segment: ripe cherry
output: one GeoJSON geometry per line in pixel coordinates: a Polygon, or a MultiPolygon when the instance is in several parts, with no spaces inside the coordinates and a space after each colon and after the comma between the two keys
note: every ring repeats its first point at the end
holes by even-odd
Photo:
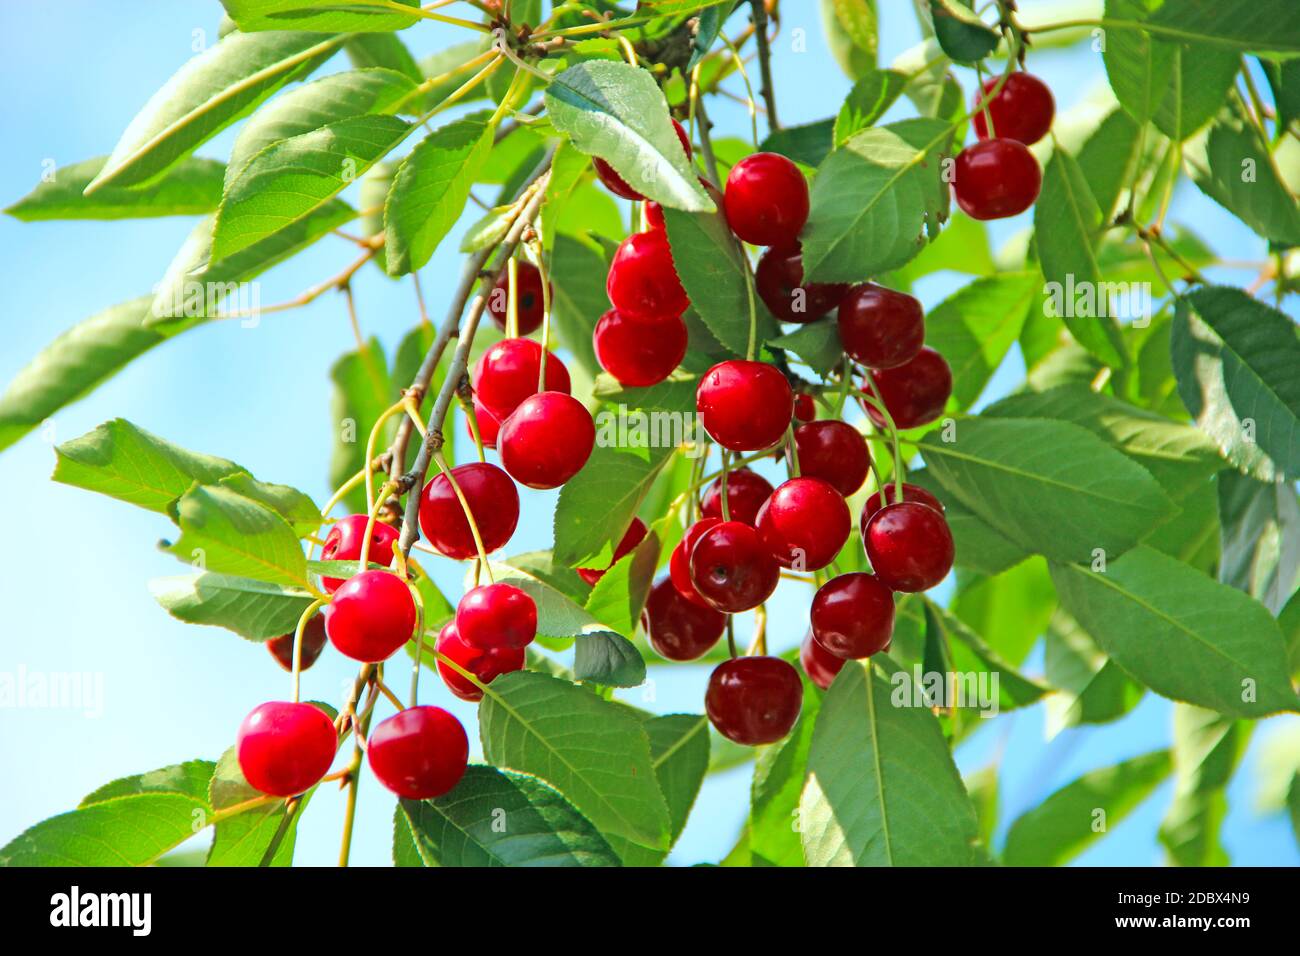
{"type": "Polygon", "coordinates": [[[736,521],[723,521],[703,532],[690,550],[689,559],[690,577],[701,597],[716,609],[729,613],[739,613],[754,608],[768,599],[775,590],[779,579],[779,567],[754,528],[736,521]]]}
{"type": "Polygon", "coordinates": [[[680,594],[685,598],[698,606],[712,609],[712,605],[699,593],[691,577],[690,566],[690,556],[694,546],[705,532],[721,522],[721,518],[705,516],[698,520],[686,530],[681,541],[675,547],[670,559],[670,578],[680,594]]]}
{"type": "Polygon", "coordinates": [[[263,793],[286,797],[301,794],[317,783],[329,769],[337,748],[337,734],[331,719],[321,710],[312,704],[274,701],[261,704],[248,714],[239,728],[236,745],[240,768],[249,784],[263,793]]]}
{"type": "MultiPolygon", "coordinates": [[[[728,473],[727,480],[727,501],[730,520],[754,526],[759,510],[772,493],[773,487],[766,479],[747,468],[739,468],[728,473]]],[[[709,485],[701,504],[701,515],[722,520],[722,478],[709,485]]]]}
{"type": "Polygon", "coordinates": [[[709,607],[703,607],[684,597],[669,578],[663,578],[651,589],[641,620],[651,646],[665,659],[681,662],[695,660],[707,653],[720,639],[726,627],[726,615],[709,607]]]}
{"type": "Polygon", "coordinates": [[[865,480],[870,466],[870,453],[865,439],[856,428],[838,419],[807,422],[797,427],[794,433],[800,474],[807,477],[819,478],[829,483],[844,497],[849,497],[859,489],[865,480]]]}
{"type": "Polygon", "coordinates": [[[847,540],[852,526],[852,520],[845,499],[828,483],[815,477],[798,477],[786,481],[775,490],[759,511],[756,526],[762,540],[769,552],[781,566],[802,571],[817,570],[826,566],[834,559],[847,540]]]}
{"type": "MultiPolygon", "coordinates": [[[[475,394],[472,399],[472,404],[479,433],[479,438],[484,448],[495,449],[500,426],[500,420],[482,404],[475,394]]],[[[466,430],[472,440],[474,436],[467,418],[466,423],[466,430]]]]}
{"type": "Polygon", "coordinates": [[[690,304],[675,268],[667,236],[663,229],[631,234],[623,240],[612,259],[606,281],[606,289],[609,300],[617,311],[632,319],[653,322],[679,318],[690,304]]]}
{"type": "Polygon", "coordinates": [[[995,138],[980,141],[965,148],[956,156],[953,177],[953,192],[960,209],[976,220],[990,220],[1015,216],[1029,208],[1037,198],[1041,187],[1041,172],[1036,160],[1025,145],[1013,139],[995,138]]]}
{"type": "Polygon", "coordinates": [[[749,155],[733,166],[728,176],[724,195],[726,218],[733,233],[745,242],[765,246],[788,246],[794,244],[807,219],[809,212],[809,190],[804,176],[792,161],[777,153],[762,152],[749,155]]]}
{"type": "Polygon", "coordinates": [[[732,451],[755,451],[777,444],[790,424],[793,412],[793,393],[784,375],[771,364],[737,359],[725,361],[713,366],[701,379],[697,391],[697,410],[704,428],[715,441],[732,451]]]}
{"type": "MultiPolygon", "coordinates": [[[[514,533],[519,517],[519,499],[515,484],[501,468],[489,463],[473,462],[453,468],[451,473],[467,502],[481,536],[485,551],[489,553],[503,547],[514,533]]],[[[463,561],[477,555],[476,545],[461,504],[446,475],[441,473],[427,483],[422,494],[419,517],[421,531],[432,546],[445,556],[463,561]]]]}
{"type": "MultiPolygon", "coordinates": [[[[361,554],[368,517],[362,513],[344,517],[335,523],[326,537],[321,556],[324,561],[359,561],[361,554]]],[[[368,562],[388,566],[393,560],[393,547],[398,538],[398,530],[377,520],[372,533],[368,562]]],[[[326,591],[332,593],[344,583],[344,578],[322,577],[322,583],[326,591]]]]}
{"type": "Polygon", "coordinates": [[[806,393],[799,393],[795,395],[794,418],[797,422],[813,422],[816,418],[816,408],[813,396],[806,393]]]}
{"type": "MultiPolygon", "coordinates": [[[[940,353],[924,346],[913,360],[895,368],[870,372],[881,394],[885,405],[898,428],[904,430],[926,424],[939,418],[951,394],[953,381],[949,365],[940,353]]],[[[867,413],[878,427],[885,427],[885,420],[873,407],[866,405],[867,413]]]]}
{"type": "Polygon", "coordinates": [[[877,369],[894,368],[912,360],[923,346],[925,332],[922,307],[912,296],[871,283],[865,283],[852,288],[841,302],[838,311],[838,330],[843,349],[856,362],[877,369]]]}
{"type": "MultiPolygon", "coordinates": [[[[1018,71],[1010,74],[999,92],[988,101],[987,110],[993,120],[993,132],[997,137],[1015,140],[1030,146],[1044,137],[1050,129],[1054,116],[1054,99],[1047,85],[1032,74],[1018,71]]],[[[989,134],[983,104],[984,99],[997,85],[998,77],[992,77],[983,83],[982,92],[976,95],[974,105],[974,124],[979,139],[987,139],[989,134]]]]}
{"type": "Polygon", "coordinates": [[[595,427],[591,415],[581,403],[566,393],[549,391],[535,394],[524,400],[502,424],[498,439],[502,465],[515,480],[531,488],[550,489],[564,484],[586,464],[595,444],[595,427]]]}
{"type": "Polygon", "coordinates": [[[463,727],[453,715],[439,707],[424,705],[405,709],[381,722],[371,732],[367,742],[367,755],[370,766],[376,777],[386,788],[401,797],[414,800],[435,798],[452,790],[463,776],[468,763],[468,739],[463,727]]]}
{"type": "MultiPolygon", "coordinates": [[[[301,671],[311,667],[319,657],[326,642],[325,618],[323,614],[318,613],[308,620],[304,628],[301,652],[301,671]]],[[[293,667],[295,632],[291,631],[266,641],[266,646],[281,667],[287,671],[292,671],[293,667]]]]}
{"type": "Polygon", "coordinates": [[[810,629],[800,647],[800,663],[805,673],[813,683],[823,690],[828,689],[836,676],[844,665],[845,660],[830,653],[815,640],[810,629]]]}
{"type": "MultiPolygon", "coordinates": [[[[894,503],[897,499],[894,482],[890,481],[882,489],[877,491],[867,498],[862,509],[860,520],[863,530],[870,517],[888,503],[894,503]]],[[[942,514],[946,510],[943,504],[927,490],[917,485],[904,482],[902,500],[919,502],[933,508],[942,514]]]]}
{"type": "Polygon", "coordinates": [[[705,697],[706,714],[719,733],[736,743],[750,746],[775,742],[789,733],[799,716],[803,693],[802,683],[794,667],[782,659],[768,656],[751,656],[731,659],[720,664],[711,674],[705,697]]]}
{"type": "Polygon", "coordinates": [[[410,639],[416,624],[416,608],[406,581],[387,571],[371,570],[361,572],[348,579],[336,592],[328,609],[326,627],[329,640],[344,655],[358,661],[376,663],[387,659],[410,639]]]}
{"type": "Polygon", "coordinates": [[[877,578],[892,591],[919,592],[936,586],[951,570],[954,559],[953,538],[943,515],[927,505],[905,501],[886,506],[872,516],[864,526],[863,537],[866,553],[877,578]]]}
{"type": "Polygon", "coordinates": [[[631,523],[618,543],[609,564],[605,569],[580,568],[576,569],[579,576],[588,584],[594,586],[604,575],[609,568],[637,548],[646,535],[648,530],[643,521],[638,517],[634,517],[631,523]]]}
{"type": "MultiPolygon", "coordinates": [[[[642,195],[631,187],[606,161],[598,157],[593,157],[593,164],[598,176],[603,184],[616,195],[626,199],[637,200],[645,199],[642,195]]],[[[675,118],[672,123],[688,159],[692,158],[693,152],[689,138],[685,129],[675,118]]]]}
{"type": "Polygon", "coordinates": [[[483,650],[522,649],[532,642],[537,632],[537,608],[532,598],[520,588],[501,582],[471,588],[461,599],[455,613],[455,623],[459,639],[471,647],[483,650]]]}
{"type": "MultiPolygon", "coordinates": [[[[517,336],[526,336],[540,328],[543,322],[545,301],[540,270],[532,263],[519,261],[516,270],[516,298],[517,336]]],[[[494,322],[503,332],[508,328],[509,274],[504,272],[488,296],[487,309],[494,322]]]]}
{"type": "MultiPolygon", "coordinates": [[[[539,343],[530,339],[515,338],[500,341],[488,348],[477,362],[472,379],[475,396],[480,404],[494,414],[499,422],[503,422],[525,398],[538,392],[538,385],[543,349],[539,343]]],[[[545,391],[570,392],[570,379],[567,369],[559,358],[547,353],[545,391]]]]}
{"type": "MultiPolygon", "coordinates": [[[[471,646],[460,639],[454,619],[444,625],[437,638],[436,650],[472,674],[483,684],[489,684],[501,674],[521,670],[525,665],[526,653],[524,648],[503,648],[492,650],[485,650],[471,646]]],[[[484,694],[481,689],[446,663],[439,661],[437,665],[438,671],[444,682],[454,695],[463,700],[472,702],[480,700],[484,694]]]]}
{"type": "Polygon", "coordinates": [[[755,273],[756,288],[763,301],[779,320],[804,324],[810,323],[820,318],[837,305],[849,289],[848,284],[804,284],[801,249],[797,243],[791,246],[769,248],[759,258],[755,273]]]}
{"type": "Polygon", "coordinates": [[[688,342],[688,329],[679,317],[649,321],[630,319],[613,308],[605,313],[597,323],[593,335],[594,350],[600,365],[624,386],[642,387],[660,383],[680,364],[686,353],[688,342]]]}
{"type": "Polygon", "coordinates": [[[855,572],[834,577],[817,591],[810,612],[811,633],[816,642],[830,654],[840,658],[864,658],[883,650],[889,645],[893,632],[895,613],[893,593],[878,577],[867,573],[855,572]]]}

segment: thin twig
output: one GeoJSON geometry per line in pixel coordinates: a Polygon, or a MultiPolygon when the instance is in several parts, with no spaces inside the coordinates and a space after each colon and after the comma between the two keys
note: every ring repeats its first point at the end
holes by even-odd
{"type": "Polygon", "coordinates": [[[751,0],[752,14],[760,66],[761,92],[766,108],[770,133],[781,129],[777,116],[774,87],[771,68],[769,39],[767,35],[768,17],[764,0],[751,0]]]}

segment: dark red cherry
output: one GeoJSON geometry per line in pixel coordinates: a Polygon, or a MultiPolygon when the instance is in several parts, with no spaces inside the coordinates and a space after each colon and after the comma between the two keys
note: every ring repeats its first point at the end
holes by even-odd
{"type": "Polygon", "coordinates": [[[751,656],[731,659],[720,664],[711,674],[705,697],[706,714],[719,733],[736,743],[752,746],[772,743],[786,736],[797,721],[802,704],[803,688],[798,673],[792,665],[779,658],[767,656],[751,656]]]}
{"type": "Polygon", "coordinates": [[[838,311],[838,327],[841,343],[846,354],[860,364],[879,369],[893,368],[912,360],[923,346],[925,332],[923,311],[919,302],[912,296],[871,283],[865,283],[852,288],[840,303],[838,311]]]}
{"type": "Polygon", "coordinates": [[[953,193],[960,208],[968,215],[977,220],[1001,219],[1017,215],[1030,207],[1038,197],[1041,185],[1041,172],[1035,158],[1025,145],[1015,140],[996,138],[982,140],[964,149],[956,156],[953,177],[953,193]]]}
{"type": "MultiPolygon", "coordinates": [[[[471,646],[460,639],[454,620],[447,622],[440,631],[436,644],[437,651],[471,673],[483,684],[489,684],[501,674],[521,670],[525,665],[526,653],[524,648],[504,648],[485,650],[471,646]]],[[[444,662],[439,661],[437,665],[438,671],[444,682],[454,695],[463,700],[472,702],[480,700],[484,694],[479,687],[444,662]]]]}
{"type": "Polygon", "coordinates": [[[311,704],[273,701],[261,704],[248,714],[239,728],[236,744],[238,761],[245,778],[252,787],[266,794],[285,797],[301,794],[317,783],[330,768],[337,746],[337,733],[331,720],[322,710],[311,704]]]}
{"type": "Polygon", "coordinates": [[[370,766],[376,777],[387,789],[401,797],[414,800],[435,798],[452,790],[463,776],[468,762],[468,738],[462,725],[453,715],[439,707],[424,705],[405,709],[381,722],[371,732],[367,742],[367,755],[370,766]]]}
{"type": "Polygon", "coordinates": [[[609,565],[602,569],[580,568],[576,569],[579,576],[588,584],[593,586],[603,577],[607,570],[635,549],[646,536],[648,529],[640,518],[634,517],[631,523],[618,543],[615,549],[609,565]]]}
{"type": "Polygon", "coordinates": [[[726,626],[726,615],[709,607],[704,607],[685,598],[677,589],[670,578],[663,578],[651,589],[641,620],[651,646],[664,658],[673,661],[694,661],[706,653],[720,640],[726,626]]]}
{"type": "Polygon", "coordinates": [[[830,653],[815,640],[810,629],[800,647],[800,663],[805,673],[813,683],[823,690],[828,689],[836,676],[844,665],[845,660],[830,653]]]}
{"type": "MultiPolygon", "coordinates": [[[[526,336],[540,328],[543,322],[545,301],[540,270],[532,263],[519,261],[516,268],[517,322],[517,336],[526,336]]],[[[507,330],[508,314],[509,276],[504,272],[489,294],[487,304],[488,311],[493,320],[502,331],[507,330]]]]}
{"type": "MultiPolygon", "coordinates": [[[[368,519],[365,514],[355,514],[344,517],[335,523],[326,537],[321,556],[324,561],[359,561],[365,534],[365,529],[368,519]]],[[[397,529],[376,520],[372,533],[367,562],[386,566],[393,560],[393,547],[399,536],[397,529]]],[[[326,591],[332,593],[344,582],[344,578],[322,577],[322,583],[326,591]]]]}
{"type": "MultiPolygon", "coordinates": [[[[598,157],[593,157],[593,164],[599,178],[606,188],[616,195],[626,199],[637,200],[645,199],[642,195],[631,187],[605,160],[598,157]]],[[[672,122],[688,160],[692,157],[693,151],[686,130],[675,118],[672,122]]]]}
{"type": "MultiPolygon", "coordinates": [[[[485,448],[495,449],[501,421],[491,412],[474,395],[472,402],[480,440],[485,448]]],[[[467,418],[466,423],[466,430],[472,440],[474,436],[467,418]]]]}
{"type": "Polygon", "coordinates": [[[806,393],[799,393],[795,395],[794,418],[797,422],[813,422],[816,418],[816,408],[813,396],[806,393]]]}
{"type": "MultiPolygon", "coordinates": [[[[904,430],[927,424],[939,418],[951,394],[953,381],[949,365],[940,353],[924,346],[913,360],[895,368],[870,372],[880,392],[885,404],[897,427],[904,430]]],[[[878,427],[885,427],[885,420],[873,407],[865,406],[868,414],[878,427]]]]}
{"type": "Polygon", "coordinates": [[[834,560],[847,540],[853,524],[848,507],[842,495],[828,483],[815,477],[798,477],[786,481],[775,490],[759,511],[756,524],[758,532],[769,552],[782,566],[800,571],[820,570],[834,560]]]}
{"type": "MultiPolygon", "coordinates": [[[[773,491],[773,487],[766,479],[745,467],[728,472],[727,481],[727,501],[730,520],[754,526],[759,510],[773,491]]],[[[722,479],[718,478],[709,486],[702,500],[701,511],[703,516],[722,519],[722,479]]]]}
{"type": "Polygon", "coordinates": [[[701,607],[712,609],[712,605],[701,596],[691,578],[690,565],[690,556],[695,544],[705,532],[721,522],[721,518],[705,516],[686,529],[682,539],[674,549],[670,559],[670,576],[674,585],[682,596],[701,607]]]}
{"type": "MultiPolygon", "coordinates": [[[[318,613],[309,619],[304,627],[301,654],[301,669],[305,670],[311,667],[319,657],[327,641],[324,614],[318,613]]],[[[266,641],[266,646],[281,667],[287,671],[292,671],[294,652],[295,632],[291,631],[266,641]]]]}
{"type": "Polygon", "coordinates": [[[769,248],[759,258],[755,273],[755,282],[759,295],[772,313],[781,321],[807,324],[820,318],[836,306],[850,287],[846,284],[803,284],[803,271],[800,245],[781,248],[769,248]]]}
{"type": "Polygon", "coordinates": [[[722,362],[709,369],[701,379],[697,389],[697,408],[703,427],[716,442],[733,451],[754,451],[767,448],[779,442],[792,421],[794,397],[785,375],[771,365],[760,362],[735,359],[722,362]]]}
{"type": "Polygon", "coordinates": [[[794,432],[800,475],[808,477],[819,478],[829,483],[844,497],[849,497],[859,489],[865,480],[870,466],[870,453],[865,439],[857,429],[837,419],[810,422],[797,427],[794,432]]]}
{"type": "Polygon", "coordinates": [[[595,427],[591,415],[581,403],[566,393],[548,391],[533,395],[523,401],[502,424],[498,439],[502,465],[510,476],[525,486],[537,489],[551,489],[563,485],[585,465],[594,447],[595,427]]]}
{"type": "Polygon", "coordinates": [[[455,622],[459,639],[471,647],[486,650],[509,649],[523,649],[535,638],[537,630],[537,608],[532,598],[518,587],[502,582],[474,587],[465,593],[456,609],[455,622]]]}
{"type": "Polygon", "coordinates": [[[607,296],[617,311],[632,319],[651,322],[678,319],[690,304],[676,271],[665,230],[651,230],[630,235],[622,241],[611,262],[606,283],[607,296]]]}
{"type": "Polygon", "coordinates": [[[416,607],[406,582],[389,571],[371,570],[361,572],[348,579],[336,592],[327,612],[326,630],[331,643],[344,655],[355,660],[373,663],[384,661],[411,639],[416,623],[416,607]]]}
{"type": "MultiPolygon", "coordinates": [[[[877,491],[867,498],[862,509],[860,521],[863,530],[870,517],[888,503],[894,503],[896,498],[894,481],[890,481],[882,489],[877,491]]],[[[946,510],[941,502],[932,494],[924,488],[904,481],[902,500],[918,502],[929,506],[942,513],[946,510]]]]}
{"type": "MultiPolygon", "coordinates": [[[[474,394],[480,404],[494,414],[499,422],[503,422],[525,398],[538,392],[538,383],[543,351],[541,344],[531,339],[516,338],[501,340],[487,349],[476,364],[472,378],[474,394]]],[[[545,391],[570,392],[570,379],[567,369],[559,358],[549,353],[546,358],[546,372],[545,391]]]]}
{"type": "Polygon", "coordinates": [[[593,335],[595,353],[600,365],[624,386],[642,387],[660,383],[680,364],[686,353],[688,342],[688,329],[679,317],[648,321],[631,319],[612,308],[597,322],[593,335]]]}
{"type": "MultiPolygon", "coordinates": [[[[1018,71],[1010,74],[999,92],[988,101],[987,110],[993,120],[993,132],[996,137],[1015,140],[1029,146],[1041,139],[1049,132],[1054,116],[1054,99],[1048,87],[1036,76],[1018,71]]],[[[997,86],[999,77],[994,76],[984,82],[981,93],[977,94],[974,104],[974,124],[979,139],[987,139],[988,133],[985,112],[982,108],[984,98],[997,86]]]]}
{"type": "Polygon", "coordinates": [[[867,573],[855,572],[834,577],[817,591],[810,611],[811,633],[817,643],[833,656],[848,659],[864,658],[883,650],[889,645],[893,632],[895,613],[893,593],[878,577],[867,573]]]}
{"type": "Polygon", "coordinates": [[[690,577],[700,595],[713,607],[727,613],[739,613],[757,607],[772,595],[779,580],[779,567],[754,528],[736,521],[720,523],[706,530],[694,544],[689,557],[690,577]]]}
{"type": "Polygon", "coordinates": [[[869,518],[862,533],[865,549],[875,575],[886,586],[894,591],[915,592],[926,590],[940,583],[952,568],[954,557],[954,544],[950,530],[943,515],[927,505],[906,501],[886,506],[869,518]]]}
{"type": "MultiPolygon", "coordinates": [[[[490,463],[473,462],[452,469],[452,474],[467,502],[481,536],[485,551],[489,553],[503,547],[513,534],[519,519],[519,499],[515,484],[504,470],[490,463]]],[[[462,506],[446,475],[440,473],[427,483],[422,494],[419,517],[421,531],[432,546],[447,557],[462,561],[478,555],[474,539],[462,506]]]]}
{"type": "Polygon", "coordinates": [[[776,153],[761,152],[749,155],[733,166],[728,176],[724,195],[726,216],[730,228],[737,237],[751,244],[765,246],[788,246],[794,244],[807,219],[809,212],[809,190],[804,176],[792,161],[776,153]]]}

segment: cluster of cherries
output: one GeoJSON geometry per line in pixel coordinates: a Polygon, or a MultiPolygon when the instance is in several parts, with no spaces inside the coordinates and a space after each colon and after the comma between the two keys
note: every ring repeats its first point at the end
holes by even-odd
{"type": "Polygon", "coordinates": [[[1027,148],[1047,135],[1054,117],[1054,100],[1048,87],[1036,77],[1022,71],[1009,73],[998,92],[992,94],[1001,78],[994,77],[987,80],[976,98],[974,120],[978,141],[956,155],[953,179],[953,193],[960,208],[973,218],[980,220],[999,219],[1017,215],[1029,208],[1037,198],[1041,187],[1041,173],[1036,160],[1027,148]]]}

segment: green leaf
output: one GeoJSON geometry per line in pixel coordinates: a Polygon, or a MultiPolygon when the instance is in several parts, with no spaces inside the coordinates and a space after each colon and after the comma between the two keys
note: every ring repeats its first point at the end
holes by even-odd
{"type": "Polygon", "coordinates": [[[585,603],[586,610],[621,635],[631,637],[636,632],[659,562],[661,548],[659,535],[651,529],[633,551],[607,569],[593,588],[585,603]]]}
{"type": "Polygon", "coordinates": [[[561,489],[554,516],[554,554],[557,561],[570,567],[605,567],[611,562],[614,548],[633,518],[659,472],[670,458],[676,447],[621,448],[598,441],[586,465],[561,489]]]}
{"type": "MultiPolygon", "coordinates": [[[[286,806],[282,800],[249,809],[219,821],[215,826],[213,840],[204,865],[211,867],[259,867],[282,825],[287,829],[268,865],[286,867],[292,865],[298,822],[314,787],[300,801],[292,818],[285,822],[286,806]]],[[[238,762],[237,749],[231,746],[219,759],[209,785],[210,803],[214,811],[221,811],[263,795],[248,783],[238,762]]]]}
{"type": "Polygon", "coordinates": [[[140,188],[109,187],[97,190],[90,196],[83,195],[85,188],[105,165],[108,157],[99,157],[57,168],[30,193],[7,208],[6,213],[23,222],[54,220],[108,220],[203,214],[215,209],[220,199],[225,167],[219,161],[191,157],[179,163],[164,176],[140,188]]]}
{"type": "Polygon", "coordinates": [[[709,723],[705,716],[694,714],[670,714],[648,718],[642,725],[649,738],[652,761],[657,783],[667,803],[670,821],[670,843],[675,843],[683,831],[709,765],[710,751],[709,723]]]}
{"type": "Polygon", "coordinates": [[[823,377],[842,365],[844,360],[843,346],[839,336],[837,320],[831,316],[802,326],[790,332],[768,340],[768,345],[792,352],[823,377]]]}
{"type": "Polygon", "coordinates": [[[1231,51],[1200,44],[1180,44],[1173,47],[1168,92],[1153,116],[1154,124],[1173,140],[1180,142],[1191,136],[1218,112],[1233,84],[1240,67],[1240,57],[1231,51]]]}
{"type": "Polygon", "coordinates": [[[400,73],[418,84],[424,80],[426,76],[407,47],[395,33],[356,33],[345,42],[345,51],[351,63],[358,69],[382,68],[400,73]]]}
{"type": "Polygon", "coordinates": [[[1158,36],[1221,45],[1240,50],[1294,53],[1300,51],[1300,8],[1287,0],[1167,0],[1152,16],[1144,28],[1158,36]]]}
{"type": "Polygon", "coordinates": [[[1038,639],[1047,628],[1057,603],[1045,560],[1036,557],[1024,561],[1005,572],[992,576],[964,573],[958,575],[958,591],[948,606],[953,615],[968,626],[1012,665],[1022,665],[1038,639]]]}
{"type": "MultiPolygon", "coordinates": [[[[1142,144],[1140,127],[1123,108],[1115,108],[1104,118],[1078,151],[1077,161],[1092,194],[1098,205],[1102,222],[1113,221],[1121,195],[1130,187],[1142,144]]],[[[1103,268],[1103,274],[1110,274],[1103,268]]]]}
{"type": "Polygon", "coordinates": [[[999,43],[999,34],[982,21],[966,6],[956,0],[928,0],[936,38],[945,53],[954,60],[963,63],[974,63],[993,53],[999,43]]]}
{"type": "MultiPolygon", "coordinates": [[[[390,378],[386,358],[377,341],[372,339],[361,349],[344,354],[329,371],[333,387],[330,424],[334,434],[334,444],[329,466],[329,483],[331,487],[339,487],[364,467],[368,437],[375,421],[397,398],[397,387],[390,378]]],[[[354,513],[366,513],[366,491],[362,485],[345,496],[344,503],[354,513]]],[[[379,449],[386,447],[395,425],[381,430],[379,449]]]]}
{"type": "MultiPolygon", "coordinates": [[[[1150,120],[1168,93],[1173,66],[1174,46],[1157,41],[1141,30],[1115,29],[1105,32],[1106,42],[1102,51],[1103,61],[1111,87],[1123,108],[1141,125],[1150,120]]],[[[1105,0],[1106,18],[1140,23],[1146,20],[1152,10],[1158,7],[1160,0],[1105,0]]]]}
{"type": "Polygon", "coordinates": [[[778,866],[804,866],[805,862],[798,817],[801,793],[804,786],[808,758],[823,694],[805,680],[803,710],[793,730],[784,740],[760,750],[755,761],[749,817],[749,844],[752,852],[778,866]]]}
{"type": "Polygon", "coordinates": [[[873,125],[892,105],[907,86],[908,76],[898,69],[871,70],[856,82],[841,108],[835,122],[833,133],[833,143],[835,147],[841,146],[854,134],[873,125]]]}
{"type": "Polygon", "coordinates": [[[575,641],[574,675],[577,679],[615,687],[636,687],[644,682],[646,674],[646,664],[641,654],[629,640],[621,635],[610,631],[601,631],[579,635],[575,641]]]}
{"type": "Polygon", "coordinates": [[[910,471],[906,480],[927,489],[940,498],[945,506],[945,516],[955,542],[955,565],[988,575],[996,575],[1018,564],[1030,556],[1031,551],[1012,542],[959,501],[947,494],[926,467],[910,471]]]}
{"type": "Polygon", "coordinates": [[[816,167],[821,164],[834,146],[834,120],[827,119],[807,124],[783,127],[770,133],[760,144],[761,151],[778,153],[806,166],[816,167]]]}
{"type": "Polygon", "coordinates": [[[1022,675],[977,633],[945,609],[926,600],[927,638],[932,621],[949,654],[949,666],[940,670],[948,670],[966,679],[976,679],[978,687],[991,689],[996,686],[997,699],[985,699],[984,694],[966,696],[961,702],[963,707],[980,714],[991,713],[995,706],[999,712],[1033,704],[1044,696],[1050,689],[1022,675]]]}
{"type": "Polygon", "coordinates": [[[320,509],[308,495],[290,486],[259,481],[245,471],[224,477],[218,482],[221,486],[267,506],[283,517],[300,537],[305,537],[318,531],[322,524],[320,509]]]}
{"type": "Polygon", "coordinates": [[[608,272],[608,257],[598,249],[565,235],[556,235],[551,255],[549,276],[554,290],[552,301],[552,329],[564,347],[574,354],[578,365],[595,374],[601,370],[595,355],[592,338],[597,320],[609,306],[605,288],[605,278],[608,272]]]}
{"type": "Polygon", "coordinates": [[[206,570],[308,589],[306,562],[297,535],[283,518],[263,505],[223,487],[210,485],[197,485],[175,502],[176,520],[182,532],[178,540],[167,549],[183,560],[191,560],[206,570]]]}
{"type": "Polygon", "coordinates": [[[1229,865],[1228,854],[1219,841],[1220,826],[1227,812],[1226,788],[1243,754],[1250,735],[1250,724],[1187,705],[1177,705],[1174,709],[1174,738],[1173,759],[1176,783],[1174,799],[1161,824],[1158,836],[1173,864],[1181,866],[1229,865]]]}
{"type": "MultiPolygon", "coordinates": [[[[417,13],[407,14],[393,11],[388,0],[221,0],[228,14],[243,31],[275,31],[290,28],[326,32],[387,31],[405,29],[420,20],[417,13]]],[[[419,0],[394,0],[399,4],[416,7],[419,0]]]]}
{"type": "Polygon", "coordinates": [[[1129,677],[1114,661],[1110,660],[1073,617],[1059,607],[1054,614],[1045,635],[1044,671],[1047,682],[1058,691],[1047,699],[1048,732],[1051,737],[1061,730],[1083,724],[1099,724],[1115,720],[1131,711],[1143,695],[1144,689],[1129,677]]]}
{"type": "Polygon", "coordinates": [[[302,590],[251,579],[210,572],[194,575],[183,575],[151,579],[149,589],[158,603],[174,617],[187,623],[224,627],[249,640],[262,641],[291,632],[313,597],[302,590]]]}
{"type": "Polygon", "coordinates": [[[1221,558],[1218,569],[1218,580],[1251,595],[1277,615],[1300,584],[1300,503],[1293,484],[1260,482],[1235,472],[1225,470],[1219,474],[1216,484],[1221,531],[1221,558]]]}
{"type": "Polygon", "coordinates": [[[877,43],[875,32],[874,0],[820,0],[820,6],[825,38],[833,56],[840,67],[850,79],[857,79],[875,67],[877,43]]]}

